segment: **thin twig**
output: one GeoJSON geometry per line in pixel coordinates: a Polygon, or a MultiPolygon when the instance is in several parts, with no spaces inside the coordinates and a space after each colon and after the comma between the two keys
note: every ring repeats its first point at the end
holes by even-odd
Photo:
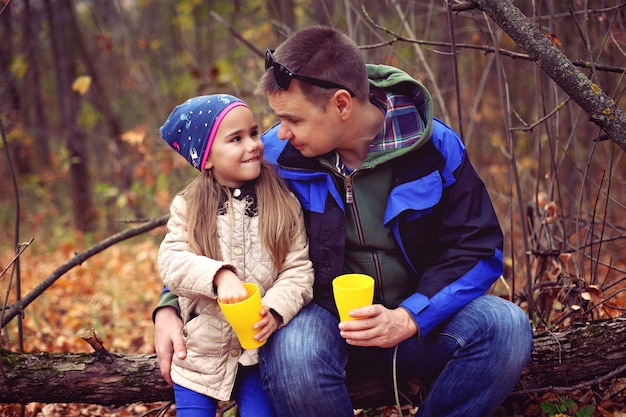
{"type": "Polygon", "coordinates": [[[10,4],[12,1],[13,0],[9,0],[7,1],[6,1],[4,5],[0,11],[0,16],[4,13],[5,9],[7,9],[10,4]]]}
{"type": "MultiPolygon", "coordinates": [[[[20,229],[21,221],[21,207],[17,177],[12,161],[6,136],[2,121],[0,118],[0,132],[2,137],[2,141],[6,154],[7,163],[9,167],[13,188],[16,210],[15,215],[14,238],[14,246],[16,253],[19,252],[20,229]]],[[[21,276],[20,259],[19,255],[15,261],[14,275],[12,274],[7,287],[7,301],[11,290],[13,278],[15,275],[15,287],[16,299],[18,303],[21,298],[21,276]]],[[[20,314],[18,318],[17,326],[18,334],[18,348],[19,352],[24,352],[22,318],[20,314]]],[[[6,301],[2,309],[4,310],[6,306],[6,301]]]]}
{"type": "Polygon", "coordinates": [[[27,242],[24,242],[18,245],[17,252],[15,256],[14,257],[4,269],[0,273],[0,279],[3,279],[2,278],[8,270],[17,261],[21,255],[30,245],[34,240],[34,238],[31,238],[31,240],[27,242]]]}
{"type": "MultiPolygon", "coordinates": [[[[18,262],[21,255],[30,245],[34,239],[33,237],[29,242],[26,242],[19,245],[17,252],[15,256],[6,268],[4,269],[0,275],[0,279],[13,264],[14,262],[18,262]]],[[[8,284],[7,286],[8,288],[6,295],[2,308],[0,316],[3,316],[6,310],[10,293],[10,289],[12,284],[12,274],[8,284]]]]}
{"type": "MultiPolygon", "coordinates": [[[[511,154],[511,170],[513,177],[513,182],[517,191],[518,207],[520,218],[524,218],[524,206],[522,200],[521,184],[518,171],[518,165],[515,153],[515,148],[510,123],[510,109],[509,102],[508,85],[502,70],[501,55],[496,52],[496,63],[497,75],[500,88],[500,95],[503,108],[504,116],[505,131],[511,154]]],[[[532,278],[530,274],[531,268],[529,256],[525,256],[526,268],[526,284],[528,311],[529,317],[533,317],[536,313],[536,309],[532,293],[532,278]]],[[[489,29],[495,49],[498,50],[499,38],[490,21],[487,19],[487,25],[489,29]]],[[[526,228],[521,228],[523,239],[524,250],[527,254],[529,250],[528,243],[528,236],[526,228]]]]}
{"type": "MultiPolygon", "coordinates": [[[[365,50],[378,48],[392,45],[397,42],[415,43],[421,45],[442,47],[446,48],[450,48],[451,44],[447,42],[437,41],[431,41],[406,38],[396,34],[386,29],[378,27],[389,34],[393,35],[392,39],[374,44],[360,45],[359,48],[365,50]]],[[[510,50],[491,47],[487,45],[476,45],[460,43],[455,43],[456,49],[468,49],[482,51],[486,54],[497,54],[506,57],[528,61],[535,61],[528,54],[516,52],[510,50]]],[[[594,64],[593,68],[597,71],[609,72],[622,74],[626,72],[626,67],[607,65],[594,64]]],[[[571,60],[573,65],[582,68],[591,69],[591,64],[585,60],[571,60]]]]}
{"type": "MultiPolygon", "coordinates": [[[[449,114],[442,94],[436,81],[436,78],[431,67],[428,63],[423,54],[423,51],[418,46],[420,42],[411,42],[406,38],[401,37],[389,29],[382,27],[374,21],[363,7],[362,9],[364,17],[367,21],[377,29],[392,35],[399,40],[404,40],[410,43],[416,44],[414,50],[421,63],[426,74],[427,79],[431,81],[432,84],[430,90],[434,102],[438,103],[441,114],[440,118],[449,123],[449,114]]],[[[392,4],[401,20],[404,28],[411,36],[415,37],[412,32],[414,30],[407,24],[406,17],[401,10],[397,0],[392,0],[392,4]]]]}
{"type": "MultiPolygon", "coordinates": [[[[609,296],[605,297],[604,299],[597,303],[594,303],[594,305],[583,312],[582,315],[588,315],[593,310],[595,310],[609,302],[612,299],[622,292],[626,291],[626,289],[620,289],[615,292],[609,296]]],[[[618,306],[611,306],[609,305],[608,307],[615,310],[624,311],[625,309],[618,306]]]]}
{"type": "Polygon", "coordinates": [[[264,57],[264,51],[260,50],[239,33],[236,29],[225,21],[219,14],[212,10],[210,12],[211,16],[221,24],[225,26],[230,33],[237,39],[242,42],[245,46],[261,58],[264,57]]]}
{"type": "Polygon", "coordinates": [[[458,63],[455,30],[455,22],[454,15],[451,11],[451,4],[448,0],[448,25],[451,42],[451,50],[456,97],[457,112],[458,128],[458,132],[463,142],[465,142],[464,130],[463,130],[462,107],[462,103],[460,87],[458,67],[458,63]]]}
{"type": "Polygon", "coordinates": [[[511,128],[512,131],[532,131],[536,127],[544,122],[559,111],[564,108],[567,103],[572,100],[570,96],[563,102],[558,104],[554,109],[544,116],[531,124],[527,124],[522,120],[518,116],[518,120],[519,120],[526,125],[523,127],[511,128]]]}

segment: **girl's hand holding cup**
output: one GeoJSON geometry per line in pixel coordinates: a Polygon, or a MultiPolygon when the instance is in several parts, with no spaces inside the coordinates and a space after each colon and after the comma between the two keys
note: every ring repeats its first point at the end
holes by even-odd
{"type": "MultiPolygon", "coordinates": [[[[261,298],[258,286],[253,283],[243,283],[244,290],[246,291],[246,295],[243,300],[237,302],[227,303],[218,298],[218,303],[225,317],[235,332],[241,344],[244,349],[253,349],[262,346],[266,340],[260,341],[256,336],[258,329],[258,323],[263,320],[261,313],[262,309],[261,298]]],[[[267,313],[264,317],[275,322],[274,317],[268,317],[267,313]]],[[[270,312],[269,316],[272,316],[270,312]]]]}
{"type": "Polygon", "coordinates": [[[217,289],[217,293],[219,301],[224,304],[232,304],[243,300],[248,297],[248,292],[239,278],[233,271],[227,268],[222,268],[216,275],[214,279],[214,283],[217,289]]]}

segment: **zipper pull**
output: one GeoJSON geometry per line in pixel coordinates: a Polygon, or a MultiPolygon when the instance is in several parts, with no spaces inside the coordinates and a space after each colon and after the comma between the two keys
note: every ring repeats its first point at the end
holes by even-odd
{"type": "Polygon", "coordinates": [[[346,185],[346,203],[348,204],[352,204],[353,202],[353,190],[351,180],[351,175],[347,175],[346,177],[345,175],[346,185]]]}

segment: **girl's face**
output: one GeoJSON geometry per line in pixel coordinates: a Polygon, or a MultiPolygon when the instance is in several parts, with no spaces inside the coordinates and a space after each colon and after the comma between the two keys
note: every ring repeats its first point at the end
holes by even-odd
{"type": "Polygon", "coordinates": [[[249,108],[244,106],[238,106],[228,112],[221,122],[213,142],[206,164],[204,169],[212,169],[214,177],[220,185],[233,188],[239,187],[245,182],[255,179],[260,175],[264,146],[260,139],[258,127],[254,120],[253,114],[249,108]]]}

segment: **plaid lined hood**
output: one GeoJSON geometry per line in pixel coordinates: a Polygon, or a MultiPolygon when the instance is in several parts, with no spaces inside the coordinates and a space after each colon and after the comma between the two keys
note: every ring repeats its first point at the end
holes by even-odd
{"type": "Polygon", "coordinates": [[[371,99],[384,109],[392,108],[391,112],[385,111],[385,124],[370,146],[369,152],[365,162],[370,165],[377,165],[421,147],[430,140],[433,120],[433,103],[431,95],[425,87],[402,70],[390,66],[367,64],[367,70],[371,88],[371,99]],[[391,137],[392,140],[382,141],[383,137],[391,137]],[[416,118],[415,108],[420,118],[416,118]],[[387,132],[393,132],[390,136],[387,132]],[[388,152],[395,149],[395,152],[388,152]]]}

